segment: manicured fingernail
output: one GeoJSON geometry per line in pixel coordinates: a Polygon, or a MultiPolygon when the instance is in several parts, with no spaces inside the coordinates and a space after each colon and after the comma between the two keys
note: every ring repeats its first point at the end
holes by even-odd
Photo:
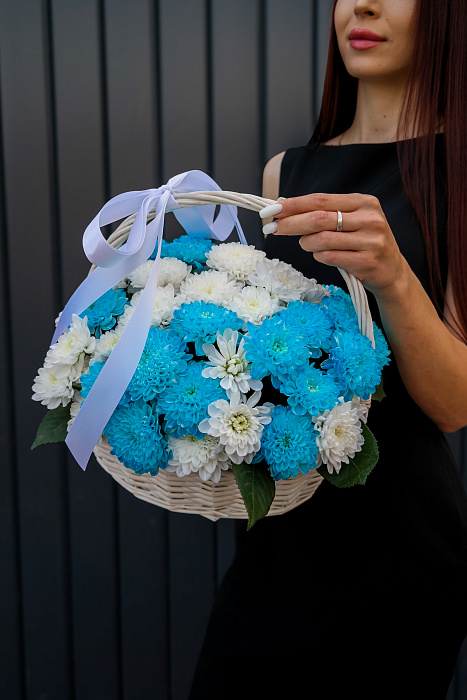
{"type": "Polygon", "coordinates": [[[261,210],[260,210],[259,214],[262,219],[267,218],[271,216],[274,216],[282,212],[283,206],[279,203],[275,203],[265,207],[261,210]]]}
{"type": "Polygon", "coordinates": [[[275,233],[278,229],[278,223],[276,222],[272,222],[263,226],[263,233],[266,235],[275,233]]]}

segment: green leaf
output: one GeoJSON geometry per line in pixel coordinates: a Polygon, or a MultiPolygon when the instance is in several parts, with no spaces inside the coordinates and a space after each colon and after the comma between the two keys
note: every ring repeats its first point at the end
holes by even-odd
{"type": "Polygon", "coordinates": [[[372,400],[381,401],[386,397],[386,395],[384,391],[383,383],[383,379],[381,377],[381,381],[380,383],[377,387],[375,391],[371,396],[372,400]]]}
{"type": "Polygon", "coordinates": [[[317,469],[323,478],[328,480],[336,486],[341,487],[349,487],[355,485],[364,485],[369,474],[378,461],[379,453],[376,440],[369,428],[363,422],[361,423],[363,435],[365,441],[360,452],[356,453],[354,458],[349,459],[349,464],[343,463],[339,473],[334,472],[330,475],[325,464],[317,469]]]}
{"type": "Polygon", "coordinates": [[[254,464],[241,463],[240,465],[233,465],[234,475],[248,513],[248,521],[247,530],[251,529],[258,520],[266,516],[275,497],[275,482],[269,472],[266,463],[264,461],[254,464]]]}
{"type": "Polygon", "coordinates": [[[60,442],[64,441],[67,435],[67,424],[70,418],[70,405],[65,407],[61,406],[51,410],[48,410],[41,422],[37,431],[36,437],[31,447],[31,450],[40,445],[60,442]]]}

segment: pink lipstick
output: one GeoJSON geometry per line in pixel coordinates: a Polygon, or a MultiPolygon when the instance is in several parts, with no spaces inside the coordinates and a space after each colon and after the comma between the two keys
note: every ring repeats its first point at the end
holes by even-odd
{"type": "Polygon", "coordinates": [[[355,28],[350,31],[349,36],[349,41],[351,46],[356,49],[368,49],[377,46],[386,41],[385,38],[367,29],[359,29],[355,28]]]}

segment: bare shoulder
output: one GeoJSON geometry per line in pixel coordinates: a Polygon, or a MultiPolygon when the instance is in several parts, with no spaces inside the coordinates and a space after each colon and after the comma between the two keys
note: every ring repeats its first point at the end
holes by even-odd
{"type": "Polygon", "coordinates": [[[267,162],[263,172],[263,197],[275,200],[279,197],[279,187],[280,173],[282,161],[285,154],[285,151],[278,154],[273,157],[267,162]]]}

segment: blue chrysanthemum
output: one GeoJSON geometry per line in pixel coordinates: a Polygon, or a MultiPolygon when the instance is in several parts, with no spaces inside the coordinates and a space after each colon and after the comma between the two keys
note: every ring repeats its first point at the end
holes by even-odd
{"type": "Polygon", "coordinates": [[[304,474],[308,473],[310,469],[315,467],[318,450],[316,441],[317,433],[314,429],[313,420],[308,416],[296,416],[290,408],[281,406],[275,406],[271,414],[272,420],[269,424],[265,426],[261,440],[261,451],[268,465],[270,473],[275,481],[297,476],[299,471],[304,474]]]}
{"type": "Polygon", "coordinates": [[[116,318],[122,314],[127,301],[126,293],[122,288],[117,290],[109,289],[107,292],[94,302],[80,314],[81,318],[87,317],[87,322],[90,332],[95,334],[95,338],[100,338],[101,332],[109,330],[115,326],[116,322],[116,318]]]}
{"type": "MultiPolygon", "coordinates": [[[[162,241],[161,257],[172,257],[183,261],[191,265],[196,270],[201,270],[206,261],[207,256],[214,243],[211,239],[192,237],[187,235],[183,235],[169,243],[170,242],[162,241]]],[[[157,250],[157,245],[155,250],[149,259],[155,259],[157,250]]]]}
{"type": "Polygon", "coordinates": [[[335,329],[339,331],[354,330],[358,330],[358,319],[350,296],[339,287],[329,285],[328,288],[332,295],[321,300],[321,306],[325,311],[333,324],[335,329]]]}
{"type": "Polygon", "coordinates": [[[390,350],[388,344],[384,335],[381,329],[373,321],[373,327],[375,343],[375,347],[376,355],[379,365],[382,368],[390,363],[390,350]]]}
{"type": "Polygon", "coordinates": [[[261,379],[270,374],[273,386],[278,389],[281,381],[285,381],[288,376],[296,372],[298,368],[307,363],[310,353],[303,337],[297,333],[296,329],[287,327],[279,317],[275,316],[270,318],[266,318],[260,327],[247,323],[249,334],[245,339],[246,358],[252,364],[250,372],[253,379],[261,379]]]}
{"type": "MultiPolygon", "coordinates": [[[[170,244],[171,243],[164,240],[162,240],[161,245],[161,257],[170,257],[167,252],[167,248],[170,244]]],[[[155,248],[149,259],[155,260],[157,256],[157,247],[158,249],[157,243],[155,247],[155,248]]]]}
{"type": "Polygon", "coordinates": [[[88,371],[80,377],[81,390],[80,391],[81,396],[85,399],[88,395],[91,389],[105,364],[105,362],[95,362],[94,364],[90,365],[88,371]]]}
{"type": "Polygon", "coordinates": [[[207,408],[209,404],[220,399],[227,399],[225,390],[221,388],[218,381],[210,378],[203,377],[201,373],[206,364],[202,362],[189,362],[186,372],[177,377],[176,383],[171,385],[159,395],[158,404],[160,412],[165,415],[165,426],[167,431],[172,432],[175,437],[189,434],[199,438],[206,436],[198,430],[199,423],[208,416],[207,408]]]}
{"type": "Polygon", "coordinates": [[[196,355],[205,355],[201,346],[205,343],[214,344],[218,332],[222,334],[227,328],[234,330],[240,330],[244,323],[234,312],[210,302],[194,301],[190,303],[183,303],[180,308],[174,311],[174,318],[169,326],[187,342],[195,342],[196,355]]]}
{"type": "Polygon", "coordinates": [[[165,469],[172,452],[168,450],[167,442],[161,431],[156,407],[139,400],[139,401],[116,408],[109,421],[104,431],[112,448],[111,454],[116,456],[123,465],[139,474],[149,473],[155,476],[160,469],[165,469]]]}
{"type": "Polygon", "coordinates": [[[297,415],[303,415],[307,413],[313,416],[327,409],[333,408],[337,402],[339,397],[339,385],[334,381],[334,377],[326,374],[319,369],[312,365],[307,365],[289,377],[281,386],[281,392],[288,396],[287,400],[292,409],[293,413],[297,415]]]}
{"type": "Polygon", "coordinates": [[[306,344],[310,350],[311,357],[319,357],[322,351],[329,351],[331,344],[331,335],[333,331],[333,325],[324,308],[317,304],[298,301],[293,301],[283,310],[276,315],[283,319],[284,323],[287,327],[294,328],[298,333],[304,337],[306,344]]]}
{"type": "Polygon", "coordinates": [[[347,331],[345,332],[337,332],[334,336],[335,347],[332,348],[329,358],[322,363],[321,367],[327,371],[328,375],[334,377],[336,382],[339,386],[345,401],[349,401],[354,394],[366,400],[375,390],[381,379],[381,367],[377,355],[368,338],[355,331],[347,331]]]}
{"type": "MultiPolygon", "coordinates": [[[[80,391],[81,396],[86,399],[91,389],[105,364],[105,362],[95,362],[89,366],[88,371],[80,377],[81,390],[80,391]]],[[[126,404],[130,401],[130,397],[126,391],[122,396],[119,402],[119,406],[126,404]]]]}
{"type": "Polygon", "coordinates": [[[186,370],[188,360],[193,356],[185,353],[185,342],[177,335],[166,329],[161,329],[153,326],[149,331],[145,346],[138,365],[128,386],[127,390],[133,402],[141,398],[147,401],[152,400],[170,384],[175,382],[177,376],[186,370]]]}

